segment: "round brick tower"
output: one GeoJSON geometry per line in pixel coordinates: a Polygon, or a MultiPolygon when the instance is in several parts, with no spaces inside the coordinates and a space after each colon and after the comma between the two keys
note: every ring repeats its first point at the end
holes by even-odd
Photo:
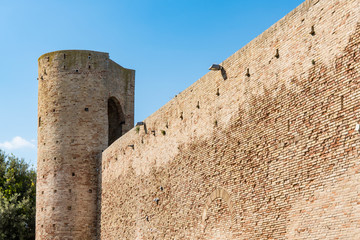
{"type": "Polygon", "coordinates": [[[101,152],[120,136],[133,127],[134,105],[134,70],[125,69],[109,59],[109,54],[100,52],[75,50],[53,52],[42,55],[38,61],[39,67],[38,124],[38,164],[36,221],[36,239],[79,239],[84,240],[97,238],[98,208],[100,186],[101,152]]]}

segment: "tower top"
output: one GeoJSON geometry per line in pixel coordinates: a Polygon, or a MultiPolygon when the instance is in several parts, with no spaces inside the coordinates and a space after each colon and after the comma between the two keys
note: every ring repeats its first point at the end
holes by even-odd
{"type": "Polygon", "coordinates": [[[71,54],[89,55],[102,55],[108,58],[109,58],[109,53],[105,52],[94,51],[90,50],[78,50],[75,49],[71,50],[59,50],[51,52],[46,53],[42,55],[38,58],[38,62],[39,60],[45,57],[51,57],[55,55],[63,53],[66,54],[70,55],[71,54]]]}

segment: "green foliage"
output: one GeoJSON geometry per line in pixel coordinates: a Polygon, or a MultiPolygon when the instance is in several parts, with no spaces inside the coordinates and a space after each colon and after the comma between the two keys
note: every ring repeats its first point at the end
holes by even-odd
{"type": "Polygon", "coordinates": [[[35,226],[36,182],[36,172],[32,169],[30,169],[28,164],[22,159],[20,159],[12,155],[7,155],[2,151],[0,149],[0,240],[20,240],[35,239],[35,226]]]}
{"type": "Polygon", "coordinates": [[[139,133],[140,129],[139,125],[138,127],[137,125],[135,129],[136,133],[139,133]]]}

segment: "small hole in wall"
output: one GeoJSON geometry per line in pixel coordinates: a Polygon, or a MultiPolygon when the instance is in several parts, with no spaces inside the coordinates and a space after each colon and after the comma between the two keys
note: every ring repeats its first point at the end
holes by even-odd
{"type": "Polygon", "coordinates": [[[73,208],[70,206],[68,206],[68,210],[71,210],[73,208]]]}
{"type": "Polygon", "coordinates": [[[63,67],[64,71],[66,68],[65,64],[63,67]]]}
{"type": "Polygon", "coordinates": [[[43,178],[45,178],[45,175],[43,175],[43,178]]]}
{"type": "Polygon", "coordinates": [[[68,193],[71,193],[71,189],[67,190],[70,192],[68,193]]]}
{"type": "Polygon", "coordinates": [[[280,57],[279,53],[279,49],[276,49],[276,52],[275,57],[278,58],[280,57]]]}
{"type": "Polygon", "coordinates": [[[183,120],[183,112],[181,112],[180,117],[181,120],[183,120]]]}
{"type": "Polygon", "coordinates": [[[91,55],[90,56],[89,54],[88,59],[91,59],[91,55]]]}
{"type": "Polygon", "coordinates": [[[41,121],[41,117],[39,117],[38,122],[38,127],[40,127],[42,122],[41,121]]]}
{"type": "Polygon", "coordinates": [[[65,55],[64,53],[63,58],[66,59],[66,54],[65,55]]]}
{"type": "Polygon", "coordinates": [[[52,207],[52,210],[55,210],[55,207],[52,207]]]}
{"type": "Polygon", "coordinates": [[[73,171],[72,176],[75,176],[75,173],[73,171]]]}
{"type": "Polygon", "coordinates": [[[341,110],[345,109],[344,108],[344,96],[341,96],[341,110]]]}
{"type": "Polygon", "coordinates": [[[313,25],[311,28],[310,34],[313,36],[315,35],[315,29],[313,25]]]}
{"type": "Polygon", "coordinates": [[[92,189],[89,189],[89,193],[92,193],[92,189]]]}
{"type": "Polygon", "coordinates": [[[55,228],[55,224],[53,224],[53,228],[55,228]]]}
{"type": "Polygon", "coordinates": [[[56,160],[56,157],[54,157],[54,160],[56,160]]]}
{"type": "Polygon", "coordinates": [[[220,95],[219,88],[217,88],[217,90],[216,95],[219,96],[220,95]]]}
{"type": "Polygon", "coordinates": [[[199,109],[200,107],[199,102],[198,100],[196,107],[199,109]]]}
{"type": "Polygon", "coordinates": [[[246,76],[249,77],[250,77],[250,72],[248,67],[246,71],[246,76]]]}
{"type": "Polygon", "coordinates": [[[44,194],[44,191],[42,191],[42,194],[44,194]]]}
{"type": "Polygon", "coordinates": [[[89,108],[87,108],[83,109],[87,112],[89,111],[89,108]]]}
{"type": "Polygon", "coordinates": [[[43,225],[40,226],[43,228],[43,225]]]}
{"type": "Polygon", "coordinates": [[[41,211],[43,211],[43,208],[41,208],[41,211]]]}
{"type": "Polygon", "coordinates": [[[55,109],[53,109],[53,112],[55,112],[55,109]]]}
{"type": "Polygon", "coordinates": [[[54,193],[58,192],[56,191],[58,190],[54,190],[54,193]]]}
{"type": "Polygon", "coordinates": [[[88,69],[91,69],[91,66],[89,64],[88,69]]]}
{"type": "Polygon", "coordinates": [[[43,162],[45,162],[45,159],[43,159],[43,162]]]}
{"type": "Polygon", "coordinates": [[[77,73],[79,73],[79,70],[77,69],[74,71],[77,73]]]}

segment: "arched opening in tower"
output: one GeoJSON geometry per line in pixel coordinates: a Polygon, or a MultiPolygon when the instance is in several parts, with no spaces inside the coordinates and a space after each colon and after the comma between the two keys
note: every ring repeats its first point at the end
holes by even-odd
{"type": "Polygon", "coordinates": [[[122,135],[122,125],[125,124],[125,120],[123,112],[121,106],[119,102],[116,98],[112,97],[108,99],[108,144],[109,146],[117,139],[122,135]]]}

